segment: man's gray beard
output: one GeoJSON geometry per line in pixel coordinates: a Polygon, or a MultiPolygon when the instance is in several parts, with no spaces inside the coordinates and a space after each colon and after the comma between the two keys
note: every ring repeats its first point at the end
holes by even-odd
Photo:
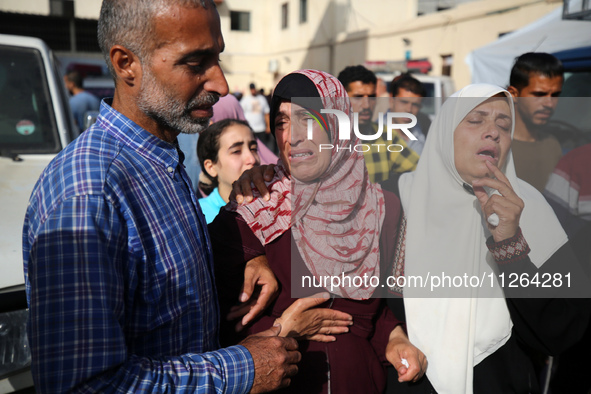
{"type": "Polygon", "coordinates": [[[147,69],[145,72],[137,103],[139,109],[163,127],[173,130],[180,133],[191,134],[195,134],[201,132],[208,126],[210,117],[195,118],[190,115],[192,110],[204,105],[213,105],[219,100],[219,96],[212,93],[204,92],[200,95],[192,99],[189,103],[185,104],[169,94],[147,69]]]}

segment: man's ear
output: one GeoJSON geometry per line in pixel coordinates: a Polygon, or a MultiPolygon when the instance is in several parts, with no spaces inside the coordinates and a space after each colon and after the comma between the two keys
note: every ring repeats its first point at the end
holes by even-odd
{"type": "Polygon", "coordinates": [[[140,84],[142,72],[141,65],[138,57],[130,50],[120,45],[114,45],[110,50],[110,58],[116,74],[119,79],[129,86],[135,86],[140,84]]]}
{"type": "Polygon", "coordinates": [[[514,99],[518,97],[519,97],[519,91],[516,87],[512,86],[509,86],[507,89],[508,92],[512,95],[514,99]]]}
{"type": "Polygon", "coordinates": [[[217,171],[212,160],[208,159],[204,161],[204,169],[210,176],[214,178],[218,176],[217,171]]]}

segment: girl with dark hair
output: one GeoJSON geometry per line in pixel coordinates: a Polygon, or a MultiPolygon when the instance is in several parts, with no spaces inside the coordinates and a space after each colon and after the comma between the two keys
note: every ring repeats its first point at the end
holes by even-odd
{"type": "Polygon", "coordinates": [[[208,185],[200,181],[199,186],[208,196],[199,200],[201,208],[206,218],[207,223],[211,223],[217,215],[221,207],[227,204],[233,183],[241,175],[243,171],[251,168],[260,162],[257,150],[257,143],[251,128],[245,121],[234,119],[225,119],[211,125],[201,133],[198,142],[197,149],[200,165],[205,176],[212,182],[208,185]]]}

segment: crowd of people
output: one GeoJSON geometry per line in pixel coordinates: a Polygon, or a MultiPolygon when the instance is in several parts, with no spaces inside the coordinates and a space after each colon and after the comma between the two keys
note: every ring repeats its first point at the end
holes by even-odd
{"type": "Polygon", "coordinates": [[[28,333],[36,392],[192,392],[257,393],[274,391],[300,393],[541,393],[542,374],[553,375],[552,392],[586,393],[591,387],[586,350],[591,339],[591,248],[591,180],[589,144],[563,154],[558,142],[545,129],[558,101],[564,77],[561,61],[545,53],[526,53],[516,59],[507,88],[486,84],[467,85],[446,100],[432,121],[420,112],[426,89],[408,73],[395,77],[388,93],[378,93],[381,81],[362,65],[347,66],[336,77],[319,70],[296,70],[281,78],[268,101],[253,85],[241,100],[230,94],[218,60],[224,46],[217,9],[211,0],[175,1],[103,0],[98,26],[99,43],[117,87],[113,98],[102,100],[97,121],[59,154],[42,173],[30,199],[23,228],[23,254],[29,316],[28,333]],[[483,279],[479,285],[422,288],[402,285],[406,278],[445,277],[483,279]],[[554,356],[555,372],[545,366],[549,356],[554,356]],[[384,132],[389,121],[400,127],[384,132]]]}

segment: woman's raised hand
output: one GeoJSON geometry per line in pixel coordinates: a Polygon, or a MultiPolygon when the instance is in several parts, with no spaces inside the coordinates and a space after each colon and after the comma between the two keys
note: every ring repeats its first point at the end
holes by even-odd
{"type": "Polygon", "coordinates": [[[512,237],[517,233],[520,217],[524,207],[524,202],[514,191],[507,177],[492,163],[485,161],[486,165],[496,178],[482,178],[474,180],[472,185],[476,196],[480,203],[483,212],[486,218],[494,213],[498,215],[499,219],[498,225],[494,226],[488,223],[488,228],[496,243],[512,237]],[[501,195],[495,194],[489,196],[484,189],[484,186],[497,190],[501,195]]]}
{"type": "Polygon", "coordinates": [[[299,338],[321,342],[332,342],[336,340],[335,335],[345,333],[349,331],[349,326],[353,324],[352,316],[344,312],[327,308],[316,308],[320,305],[328,301],[329,297],[329,293],[320,293],[308,298],[301,298],[292,303],[275,322],[281,324],[282,329],[278,336],[299,338]]]}

